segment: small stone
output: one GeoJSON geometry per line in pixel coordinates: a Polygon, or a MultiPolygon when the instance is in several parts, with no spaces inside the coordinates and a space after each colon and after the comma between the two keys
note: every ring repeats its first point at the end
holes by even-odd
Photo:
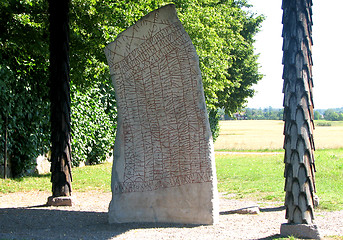
{"type": "Polygon", "coordinates": [[[294,237],[306,239],[322,239],[319,232],[317,225],[297,224],[290,224],[284,223],[286,224],[281,224],[280,233],[281,236],[286,237],[292,236],[294,237]]]}
{"type": "Polygon", "coordinates": [[[319,198],[315,193],[314,198],[314,207],[318,207],[320,202],[320,199],[319,198]]]}
{"type": "Polygon", "coordinates": [[[72,206],[73,202],[72,197],[70,196],[65,196],[55,197],[52,196],[48,197],[47,205],[50,206],[72,206]]]}
{"type": "Polygon", "coordinates": [[[36,160],[37,166],[35,168],[35,172],[37,172],[39,174],[45,174],[50,172],[51,164],[48,160],[49,159],[45,156],[42,155],[38,156],[36,160]]]}
{"type": "Polygon", "coordinates": [[[259,214],[260,212],[260,210],[258,206],[253,206],[249,207],[243,208],[240,209],[231,211],[232,213],[243,214],[259,214]]]}

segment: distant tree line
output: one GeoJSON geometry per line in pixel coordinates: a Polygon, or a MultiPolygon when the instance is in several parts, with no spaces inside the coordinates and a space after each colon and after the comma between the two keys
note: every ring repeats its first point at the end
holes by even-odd
{"type": "MultiPolygon", "coordinates": [[[[268,107],[270,108],[261,108],[257,109],[253,108],[247,108],[240,112],[236,113],[231,116],[227,115],[224,110],[218,110],[222,120],[283,120],[283,109],[268,107]]],[[[316,120],[339,121],[343,121],[343,106],[342,108],[330,109],[319,109],[314,111],[314,119],[316,120]]]]}
{"type": "Polygon", "coordinates": [[[244,114],[247,120],[282,120],[283,118],[283,109],[276,109],[269,107],[270,108],[259,109],[255,109],[249,108],[245,109],[245,113],[244,114]]]}
{"type": "Polygon", "coordinates": [[[343,121],[343,107],[341,108],[333,109],[319,110],[314,112],[314,116],[315,120],[319,120],[321,119],[329,121],[343,121]]]}
{"type": "Polygon", "coordinates": [[[277,109],[269,107],[270,108],[266,108],[262,109],[262,108],[257,109],[251,108],[247,108],[240,112],[236,113],[235,112],[232,116],[228,116],[223,110],[219,110],[219,114],[221,115],[221,119],[224,120],[282,120],[283,118],[283,109],[277,109]]]}

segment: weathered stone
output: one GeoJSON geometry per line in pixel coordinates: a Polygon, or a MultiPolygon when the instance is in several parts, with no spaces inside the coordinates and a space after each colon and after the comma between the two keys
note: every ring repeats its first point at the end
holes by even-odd
{"type": "Polygon", "coordinates": [[[73,200],[71,196],[67,196],[55,197],[52,196],[48,197],[47,205],[50,206],[72,206],[73,204],[73,200]]]}
{"type": "Polygon", "coordinates": [[[319,239],[323,238],[321,237],[317,226],[316,225],[298,224],[283,224],[281,225],[280,234],[281,236],[286,237],[293,236],[298,238],[307,239],[319,239]]]}
{"type": "Polygon", "coordinates": [[[48,160],[49,159],[45,156],[41,155],[39,155],[36,160],[37,166],[35,168],[35,172],[39,174],[45,174],[50,172],[51,164],[48,160]]]}
{"type": "Polygon", "coordinates": [[[111,77],[115,88],[118,111],[118,119],[117,132],[114,150],[114,160],[112,174],[112,189],[113,195],[109,210],[109,223],[128,222],[167,222],[201,224],[212,224],[217,221],[219,213],[212,137],[207,116],[200,69],[198,59],[194,46],[177,17],[174,5],[168,5],[150,13],[118,36],[116,40],[108,45],[105,50],[110,69],[111,77]]]}
{"type": "Polygon", "coordinates": [[[235,210],[230,211],[230,213],[243,214],[259,214],[260,212],[260,210],[258,206],[250,206],[252,207],[248,207],[235,210]]]}

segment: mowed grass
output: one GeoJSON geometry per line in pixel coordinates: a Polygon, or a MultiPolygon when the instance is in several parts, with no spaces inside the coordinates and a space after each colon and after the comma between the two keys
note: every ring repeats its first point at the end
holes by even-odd
{"type": "MultiPolygon", "coordinates": [[[[285,194],[284,191],[284,169],[283,154],[249,154],[248,152],[244,154],[226,154],[216,153],[216,161],[218,185],[218,191],[233,195],[237,198],[254,200],[255,201],[272,201],[283,202],[285,194]]],[[[320,150],[316,151],[316,182],[317,194],[320,199],[320,209],[327,210],[332,210],[343,209],[343,149],[330,149],[328,150],[320,150]]]]}
{"type": "Polygon", "coordinates": [[[320,203],[320,207],[326,209],[332,210],[336,208],[343,209],[343,148],[339,149],[319,150],[315,152],[316,162],[316,183],[317,193],[321,201],[320,203]]]}
{"type": "MultiPolygon", "coordinates": [[[[73,178],[72,187],[73,191],[79,191],[83,192],[91,190],[95,190],[103,192],[107,192],[111,191],[110,187],[111,181],[111,173],[112,165],[113,164],[109,163],[102,164],[77,168],[72,168],[72,174],[73,178]]],[[[51,191],[50,174],[40,175],[28,176],[20,178],[14,179],[0,179],[0,193],[21,192],[29,191],[33,190],[44,191],[51,191]]]]}
{"type": "MultiPolygon", "coordinates": [[[[245,120],[241,121],[220,121],[220,134],[214,146],[216,151],[281,151],[283,147],[284,135],[283,136],[284,123],[283,121],[273,120],[245,120]]],[[[317,123],[324,123],[324,121],[316,121],[315,124],[314,137],[316,149],[330,149],[343,148],[343,122],[329,122],[330,126],[318,126],[317,123]]]]}
{"type": "Polygon", "coordinates": [[[218,191],[236,195],[236,198],[246,198],[258,201],[272,200],[273,201],[281,201],[284,195],[283,188],[284,183],[283,176],[283,157],[279,154],[272,155],[230,154],[216,154],[216,162],[218,185],[218,191]]]}

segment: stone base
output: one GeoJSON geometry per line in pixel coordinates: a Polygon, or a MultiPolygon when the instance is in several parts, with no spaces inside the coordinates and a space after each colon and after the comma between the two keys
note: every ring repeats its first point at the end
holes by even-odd
{"type": "Polygon", "coordinates": [[[154,191],[126,193],[122,194],[113,194],[109,209],[109,223],[147,222],[193,224],[202,224],[209,225],[215,224],[219,221],[218,197],[217,193],[213,190],[212,183],[207,182],[205,183],[196,183],[183,185],[176,187],[160,189],[154,191]]]}
{"type": "Polygon", "coordinates": [[[318,229],[317,225],[297,224],[290,224],[284,223],[286,224],[281,224],[280,233],[281,236],[286,237],[293,236],[298,238],[309,239],[322,239],[319,233],[319,229],[318,229]]]}
{"type": "Polygon", "coordinates": [[[50,196],[49,198],[48,196],[47,205],[50,206],[72,206],[73,202],[73,200],[71,196],[66,196],[56,197],[50,196]]]}

